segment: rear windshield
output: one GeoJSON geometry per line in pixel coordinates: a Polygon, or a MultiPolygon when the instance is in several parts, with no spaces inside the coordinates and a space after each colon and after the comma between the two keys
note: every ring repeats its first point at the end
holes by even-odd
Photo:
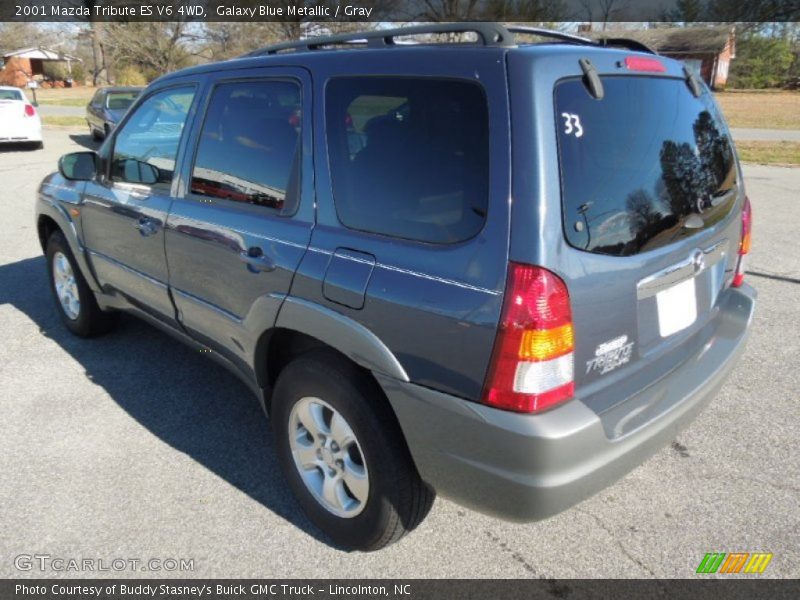
{"type": "Polygon", "coordinates": [[[22,93],[17,90],[0,89],[0,100],[23,100],[22,93]]]}
{"type": "Polygon", "coordinates": [[[112,92],[108,94],[106,101],[106,107],[112,110],[127,110],[141,93],[137,91],[130,91],[128,92],[112,92]]]}
{"type": "Polygon", "coordinates": [[[603,78],[604,99],[594,99],[581,80],[564,80],[556,85],[555,98],[562,183],[565,236],[572,246],[596,253],[623,256],[635,254],[670,244],[714,225],[727,215],[735,201],[736,167],[726,127],[710,94],[706,91],[698,98],[694,98],[683,79],[620,76],[603,78]]]}

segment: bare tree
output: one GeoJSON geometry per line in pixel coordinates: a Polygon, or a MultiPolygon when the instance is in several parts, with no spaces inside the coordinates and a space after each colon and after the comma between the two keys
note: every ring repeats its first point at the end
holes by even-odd
{"type": "Polygon", "coordinates": [[[519,23],[534,23],[540,26],[547,26],[553,28],[563,26],[564,16],[567,11],[564,3],[560,0],[488,0],[483,9],[481,17],[487,20],[492,20],[519,23]]]}
{"type": "Polygon", "coordinates": [[[190,53],[184,45],[190,36],[187,32],[187,23],[178,21],[171,22],[141,22],[109,23],[105,24],[105,51],[111,58],[115,64],[125,64],[138,66],[148,76],[157,76],[187,65],[190,53]]]}
{"type": "Polygon", "coordinates": [[[38,24],[30,23],[6,23],[0,22],[0,54],[29,47],[46,47],[50,36],[45,32],[41,28],[38,24]]]}
{"type": "Polygon", "coordinates": [[[476,19],[480,17],[480,11],[482,3],[478,0],[419,0],[419,2],[413,3],[409,3],[409,8],[416,13],[411,15],[411,20],[421,20],[437,22],[443,22],[476,19]]]}
{"type": "Polygon", "coordinates": [[[627,8],[627,4],[625,0],[581,0],[580,3],[584,10],[586,17],[589,22],[600,22],[602,25],[602,31],[605,31],[608,23],[616,18],[621,12],[627,8]]]}

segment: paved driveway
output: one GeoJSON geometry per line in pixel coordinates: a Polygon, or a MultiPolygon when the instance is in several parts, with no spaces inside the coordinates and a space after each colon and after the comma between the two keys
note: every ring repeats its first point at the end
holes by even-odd
{"type": "Polygon", "coordinates": [[[734,140],[753,141],[777,141],[800,142],[800,130],[755,129],[753,128],[732,128],[731,131],[734,140]]]}
{"type": "Polygon", "coordinates": [[[745,166],[755,217],[755,244],[748,279],[759,288],[760,298],[752,338],[739,368],[707,410],[669,446],[612,487],[563,514],[541,523],[511,524],[480,515],[440,499],[425,522],[399,544],[374,554],[348,553],[332,547],[303,519],[279,474],[267,423],[243,385],[221,368],[143,323],[126,318],[114,334],[88,342],[67,335],[49,298],[44,266],[33,223],[33,194],[38,180],[53,167],[60,153],[90,145],[86,135],[47,130],[45,151],[0,151],[0,403],[0,577],[56,575],[52,570],[19,572],[12,561],[21,554],[45,553],[53,557],[104,559],[194,559],[194,572],[122,571],[127,576],[171,575],[260,577],[691,577],[705,552],[764,551],[775,553],[767,573],[776,577],[800,577],[800,453],[796,452],[800,430],[800,257],[798,241],[800,170],[745,166]]]}
{"type": "Polygon", "coordinates": [[[42,116],[66,116],[85,117],[86,113],[86,108],[84,107],[64,106],[41,104],[37,107],[42,116]]]}

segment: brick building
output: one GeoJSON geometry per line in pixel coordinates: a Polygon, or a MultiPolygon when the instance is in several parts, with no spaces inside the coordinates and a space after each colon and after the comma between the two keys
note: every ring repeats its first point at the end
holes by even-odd
{"type": "Polygon", "coordinates": [[[609,30],[590,34],[596,38],[629,38],[643,43],[660,54],[680,60],[695,70],[712,89],[720,89],[725,87],[727,83],[730,61],[735,58],[735,28],[729,24],[719,26],[697,26],[680,28],[676,27],[639,30],[609,30]]]}
{"type": "Polygon", "coordinates": [[[71,56],[40,48],[28,48],[5,53],[0,64],[0,85],[8,85],[25,88],[30,80],[42,81],[45,77],[44,70],[45,64],[49,62],[66,62],[68,73],[71,73],[71,66],[73,62],[81,60],[71,56]]]}

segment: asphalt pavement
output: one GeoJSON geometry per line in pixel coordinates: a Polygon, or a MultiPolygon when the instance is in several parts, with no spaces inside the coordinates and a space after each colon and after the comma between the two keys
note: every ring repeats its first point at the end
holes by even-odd
{"type": "Polygon", "coordinates": [[[800,577],[800,409],[800,253],[798,247],[800,169],[745,165],[744,171],[755,217],[754,242],[747,278],[760,292],[751,341],[737,369],[710,406],[671,444],[619,482],[567,512],[539,523],[513,524],[486,517],[439,498],[422,526],[397,544],[377,553],[346,552],[331,546],[302,516],[279,472],[269,428],[254,399],[237,379],[194,351],[133,318],[125,318],[113,334],[89,341],[70,336],[61,324],[49,294],[44,261],[36,235],[33,207],[36,186],[62,153],[92,146],[84,131],[46,130],[44,151],[0,150],[0,404],[0,577],[34,576],[353,577],[692,577],[705,552],[771,552],[774,556],[763,577],[800,577]],[[160,560],[161,569],[126,566],[122,571],[68,572],[54,568],[52,559],[92,559],[96,568],[113,560],[160,560]],[[192,570],[162,570],[172,560],[192,560],[192,570]],[[47,554],[45,569],[23,557],[47,554]]]}
{"type": "Polygon", "coordinates": [[[784,142],[800,142],[800,130],[761,129],[753,128],[732,128],[731,131],[734,140],[747,141],[761,141],[784,142]]]}
{"type": "Polygon", "coordinates": [[[86,113],[86,107],[64,106],[57,105],[39,104],[38,110],[42,116],[64,116],[85,117],[86,113]]]}

